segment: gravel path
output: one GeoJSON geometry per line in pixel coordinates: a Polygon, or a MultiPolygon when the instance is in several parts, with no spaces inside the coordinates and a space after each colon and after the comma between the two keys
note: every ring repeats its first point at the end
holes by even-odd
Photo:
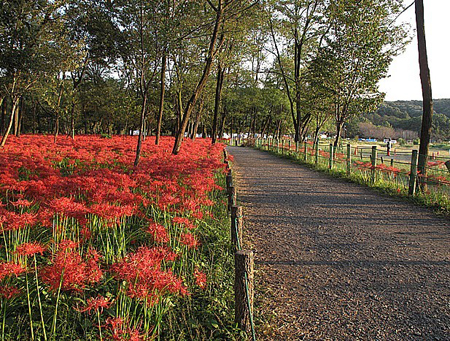
{"type": "Polygon", "coordinates": [[[268,323],[258,326],[258,339],[277,340],[450,340],[450,221],[422,208],[380,195],[366,188],[321,174],[264,152],[240,147],[229,147],[228,151],[235,157],[233,165],[238,189],[238,199],[244,208],[246,245],[255,251],[257,314],[268,319],[268,323]]]}

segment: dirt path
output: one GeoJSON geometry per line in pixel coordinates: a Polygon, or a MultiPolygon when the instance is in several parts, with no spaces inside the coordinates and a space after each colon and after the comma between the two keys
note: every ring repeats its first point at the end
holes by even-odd
{"type": "Polygon", "coordinates": [[[246,148],[230,147],[229,151],[234,157],[234,169],[238,187],[238,199],[244,208],[246,244],[256,252],[257,301],[261,310],[256,314],[268,317],[270,325],[259,326],[259,339],[280,340],[450,340],[450,220],[436,216],[427,209],[382,196],[360,186],[335,179],[265,153],[246,148]]]}

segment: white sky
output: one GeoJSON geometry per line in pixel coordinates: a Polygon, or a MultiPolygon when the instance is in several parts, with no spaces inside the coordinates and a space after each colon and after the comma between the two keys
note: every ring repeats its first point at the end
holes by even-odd
{"type": "MultiPolygon", "coordinates": [[[[450,21],[449,17],[450,11],[450,0],[424,0],[425,26],[429,68],[431,77],[432,93],[434,99],[445,98],[450,98],[450,21]]],[[[386,93],[386,100],[390,101],[397,100],[421,100],[422,97],[419,73],[417,39],[414,31],[414,38],[408,46],[403,54],[394,58],[389,70],[390,77],[379,82],[380,90],[386,93]]],[[[414,5],[397,20],[403,22],[407,22],[411,23],[413,29],[415,29],[415,12],[414,5]]],[[[413,0],[404,0],[405,5],[409,5],[413,0]]]]}

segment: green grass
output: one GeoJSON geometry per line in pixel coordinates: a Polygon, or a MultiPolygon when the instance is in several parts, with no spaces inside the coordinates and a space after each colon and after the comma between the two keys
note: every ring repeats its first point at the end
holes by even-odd
{"type": "MultiPolygon", "coordinates": [[[[174,302],[174,306],[163,318],[159,340],[245,340],[245,334],[239,330],[234,322],[234,292],[233,288],[234,278],[234,251],[230,240],[229,219],[226,202],[227,196],[225,191],[214,191],[211,199],[218,203],[210,208],[213,218],[209,218],[197,228],[202,238],[197,262],[204,268],[207,276],[207,285],[204,290],[200,288],[191,294],[189,298],[180,299],[180,302],[174,302]]],[[[219,185],[225,188],[225,176],[221,173],[218,179],[219,185]]]]}

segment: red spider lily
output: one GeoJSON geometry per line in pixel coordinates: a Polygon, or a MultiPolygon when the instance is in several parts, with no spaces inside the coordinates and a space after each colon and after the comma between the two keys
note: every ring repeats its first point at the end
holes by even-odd
{"type": "Polygon", "coordinates": [[[165,227],[165,226],[162,225],[151,221],[146,231],[148,233],[152,235],[154,239],[155,242],[160,243],[168,243],[170,239],[165,227]]]}
{"type": "Polygon", "coordinates": [[[104,219],[109,220],[113,220],[118,219],[124,216],[132,216],[136,211],[136,207],[129,205],[119,206],[115,205],[111,205],[107,203],[102,203],[100,204],[95,204],[90,207],[91,212],[104,219]]]}
{"type": "Polygon", "coordinates": [[[21,294],[21,291],[15,287],[13,286],[3,285],[5,286],[0,286],[0,297],[4,298],[5,299],[10,299],[21,294]]]}
{"type": "Polygon", "coordinates": [[[52,200],[47,204],[56,213],[63,214],[68,217],[80,218],[85,216],[89,211],[85,205],[81,203],[76,202],[73,198],[64,197],[60,197],[52,200]]]}
{"type": "Polygon", "coordinates": [[[143,335],[141,335],[138,328],[132,328],[126,325],[125,321],[119,317],[114,318],[108,318],[106,321],[106,328],[110,335],[111,340],[120,341],[142,341],[145,339],[143,335]]]}
{"type": "Polygon", "coordinates": [[[84,226],[81,230],[80,233],[82,237],[83,241],[86,241],[90,239],[92,235],[92,233],[90,229],[88,227],[84,226]]]}
{"type": "Polygon", "coordinates": [[[24,207],[28,207],[32,205],[33,203],[25,199],[19,199],[19,200],[12,202],[14,201],[9,202],[15,207],[21,206],[24,207]]]}
{"type": "Polygon", "coordinates": [[[62,240],[57,246],[58,249],[61,250],[74,249],[78,247],[79,245],[79,243],[71,240],[62,240]]]}
{"type": "Polygon", "coordinates": [[[196,219],[200,219],[199,220],[203,219],[204,214],[203,213],[202,211],[198,210],[199,211],[195,211],[191,213],[191,216],[196,219]]]}
{"type": "MultiPolygon", "coordinates": [[[[376,165],[375,169],[376,169],[389,174],[393,174],[394,178],[395,177],[400,173],[403,171],[399,169],[394,167],[387,166],[383,164],[378,164],[380,165],[376,165]]],[[[371,167],[369,168],[373,169],[373,167],[371,167]]]]}
{"type": "Polygon", "coordinates": [[[124,280],[128,283],[127,294],[132,298],[150,299],[152,302],[156,293],[161,295],[168,293],[186,295],[187,291],[181,280],[176,277],[170,270],[165,271],[161,269],[161,260],[169,261],[176,259],[176,254],[166,248],[161,247],[157,248],[140,247],[135,253],[131,253],[125,258],[111,266],[111,270],[119,280],[124,280]]]}
{"type": "Polygon", "coordinates": [[[206,274],[198,270],[198,268],[197,267],[194,271],[194,276],[196,279],[196,283],[201,289],[205,289],[206,287],[207,279],[206,274]]]}
{"type": "MultiPolygon", "coordinates": [[[[171,222],[182,230],[194,228],[194,219],[203,219],[205,208],[213,203],[209,200],[209,191],[220,189],[214,182],[214,173],[225,169],[222,159],[224,145],[218,144],[212,146],[208,140],[186,141],[186,148],[176,156],[170,155],[173,138],[162,139],[160,146],[154,146],[154,138],[149,138],[142,144],[143,157],[138,167],[132,168],[135,155],[135,137],[114,137],[110,139],[101,139],[94,136],[78,136],[76,140],[61,137],[56,144],[52,143],[52,137],[23,135],[20,139],[12,138],[6,148],[0,150],[0,196],[7,205],[0,205],[0,230],[18,230],[25,227],[31,230],[36,227],[54,228],[58,221],[71,236],[74,223],[80,239],[64,240],[52,248],[53,254],[47,251],[43,254],[49,257],[39,271],[40,279],[54,292],[58,290],[78,292],[90,287],[97,292],[104,289],[100,284],[103,273],[99,263],[102,257],[95,250],[87,248],[98,241],[97,230],[89,228],[100,218],[100,222],[109,225],[125,222],[146,221],[151,211],[158,207],[177,217],[171,222]],[[18,211],[31,206],[36,210],[19,215],[18,211]]],[[[175,261],[178,255],[166,247],[141,247],[116,263],[109,269],[116,280],[126,282],[124,289],[126,294],[150,306],[158,303],[165,295],[188,295],[187,289],[180,278],[168,269],[170,262],[175,261]]],[[[123,321],[119,324],[109,323],[105,336],[116,340],[129,339],[139,340],[144,338],[137,328],[130,328],[130,324],[123,321]]],[[[147,243],[170,243],[168,232],[164,226],[151,221],[145,230],[153,236],[147,243]]],[[[88,300],[79,310],[91,312],[103,310],[112,303],[100,297],[88,300]]],[[[15,254],[26,256],[46,251],[23,244],[16,248],[15,254]]],[[[191,234],[183,234],[180,241],[189,247],[197,248],[200,242],[191,234]]],[[[25,269],[0,266],[3,278],[13,274],[20,275],[25,269]]],[[[200,288],[205,285],[206,279],[198,270],[194,275],[200,288]]]]}
{"type": "Polygon", "coordinates": [[[197,249],[200,244],[200,243],[196,238],[195,236],[189,233],[185,233],[180,235],[180,243],[181,243],[189,247],[189,248],[193,248],[197,249]]]}
{"type": "Polygon", "coordinates": [[[54,212],[49,209],[43,208],[38,211],[37,218],[41,225],[45,227],[51,228],[53,224],[53,222],[54,212]]]}
{"type": "Polygon", "coordinates": [[[15,230],[19,230],[24,228],[28,226],[32,226],[36,224],[37,220],[37,216],[33,214],[27,212],[20,214],[6,210],[2,210],[3,218],[0,222],[2,225],[1,231],[15,230]]]}
{"type": "Polygon", "coordinates": [[[41,256],[46,249],[42,244],[35,242],[37,243],[24,243],[18,246],[17,247],[14,253],[21,256],[32,256],[40,252],[41,256]]]}
{"type": "Polygon", "coordinates": [[[439,185],[450,185],[450,181],[447,177],[443,176],[428,175],[427,178],[429,180],[438,184],[439,185]]]}
{"type": "Polygon", "coordinates": [[[363,170],[373,169],[373,166],[371,162],[364,162],[358,161],[354,161],[354,164],[356,164],[358,169],[363,170]]]}
{"type": "Polygon", "coordinates": [[[195,226],[188,218],[182,217],[174,217],[172,220],[173,223],[178,224],[184,226],[189,229],[194,229],[195,227],[195,226]]]}
{"type": "Polygon", "coordinates": [[[234,156],[230,154],[228,154],[227,159],[226,157],[225,161],[229,161],[233,162],[234,160],[234,156]]]}
{"type": "Polygon", "coordinates": [[[54,258],[53,264],[45,267],[41,270],[40,275],[44,283],[48,284],[53,291],[57,291],[60,286],[62,291],[82,291],[87,284],[97,283],[101,278],[103,273],[95,259],[90,255],[88,261],[84,261],[79,253],[72,251],[59,250],[54,258]]]}
{"type": "Polygon", "coordinates": [[[103,311],[103,309],[108,308],[113,304],[109,301],[109,299],[100,295],[95,298],[89,298],[87,301],[85,306],[81,308],[76,308],[74,309],[80,312],[87,312],[90,314],[93,310],[97,312],[98,310],[101,314],[103,311]]]}
{"type": "Polygon", "coordinates": [[[427,166],[430,167],[440,166],[444,164],[446,162],[442,161],[431,161],[427,163],[427,166]]]}
{"type": "Polygon", "coordinates": [[[1,280],[6,277],[13,275],[18,276],[23,273],[26,272],[26,268],[19,264],[17,264],[10,262],[3,262],[5,263],[0,263],[0,280],[1,280]]]}
{"type": "Polygon", "coordinates": [[[335,153],[335,159],[338,160],[344,160],[346,159],[346,155],[342,153],[335,153]]]}

